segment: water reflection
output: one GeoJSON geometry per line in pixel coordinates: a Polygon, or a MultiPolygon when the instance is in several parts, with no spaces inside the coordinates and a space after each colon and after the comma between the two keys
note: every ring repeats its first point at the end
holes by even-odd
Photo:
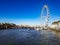
{"type": "Polygon", "coordinates": [[[41,30],[39,31],[33,30],[19,29],[12,29],[8,30],[4,30],[0,31],[0,45],[60,45],[60,32],[58,32],[50,30],[41,30]]]}

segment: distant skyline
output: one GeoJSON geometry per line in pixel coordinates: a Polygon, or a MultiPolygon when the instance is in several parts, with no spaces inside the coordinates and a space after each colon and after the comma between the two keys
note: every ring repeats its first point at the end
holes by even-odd
{"type": "Polygon", "coordinates": [[[42,8],[45,4],[48,5],[50,15],[50,19],[49,22],[50,23],[56,20],[60,20],[60,0],[0,0],[0,22],[6,22],[18,24],[24,24],[35,25],[39,25],[40,23],[40,19],[42,8]]]}

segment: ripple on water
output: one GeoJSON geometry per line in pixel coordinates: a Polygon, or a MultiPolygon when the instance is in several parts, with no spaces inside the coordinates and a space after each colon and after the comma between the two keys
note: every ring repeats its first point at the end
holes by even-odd
{"type": "Polygon", "coordinates": [[[54,31],[48,30],[42,30],[38,31],[34,30],[28,30],[24,29],[26,30],[22,29],[10,29],[8,30],[4,30],[0,31],[0,45],[60,45],[60,33],[54,31]]]}

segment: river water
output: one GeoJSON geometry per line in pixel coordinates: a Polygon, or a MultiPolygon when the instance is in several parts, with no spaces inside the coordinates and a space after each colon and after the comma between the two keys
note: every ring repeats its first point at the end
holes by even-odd
{"type": "Polygon", "coordinates": [[[7,29],[5,30],[0,30],[0,45],[60,45],[60,32],[58,32],[50,30],[39,30],[41,31],[34,30],[20,29],[7,29]]]}

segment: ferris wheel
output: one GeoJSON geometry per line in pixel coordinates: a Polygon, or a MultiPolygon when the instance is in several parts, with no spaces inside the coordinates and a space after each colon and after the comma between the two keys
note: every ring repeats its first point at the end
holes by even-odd
{"type": "MultiPolygon", "coordinates": [[[[43,26],[48,27],[49,17],[49,10],[47,5],[44,5],[41,12],[41,22],[44,20],[42,19],[45,19],[45,25],[43,26]],[[44,17],[43,13],[44,15],[44,9],[46,9],[46,15],[44,17]]],[[[42,25],[42,23],[41,23],[41,27],[42,25]]]]}

